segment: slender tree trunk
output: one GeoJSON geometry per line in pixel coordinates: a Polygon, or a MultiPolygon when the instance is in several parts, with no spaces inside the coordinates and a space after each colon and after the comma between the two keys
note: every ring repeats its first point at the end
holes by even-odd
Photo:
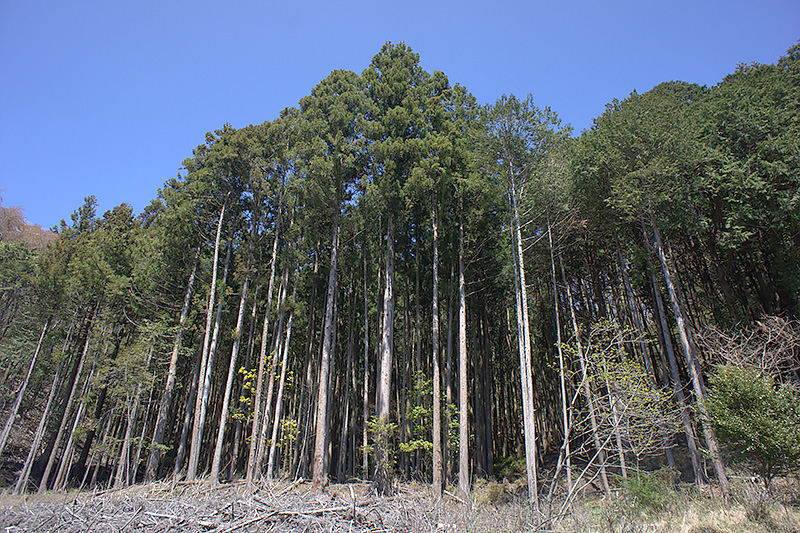
{"type": "Polygon", "coordinates": [[[340,210],[338,205],[335,210],[333,224],[333,235],[331,241],[331,255],[326,302],[326,308],[323,331],[323,342],[320,366],[319,385],[317,400],[316,431],[314,457],[312,476],[312,490],[318,492],[328,483],[328,473],[325,467],[329,435],[328,419],[329,383],[329,377],[331,360],[334,305],[336,293],[339,233],[339,217],[340,210]]]}
{"type": "MultiPolygon", "coordinates": [[[[615,390],[616,384],[612,385],[609,381],[608,376],[608,371],[606,367],[606,359],[603,360],[606,390],[613,423],[613,432],[615,437],[619,459],[619,464],[622,478],[627,479],[627,467],[625,455],[625,451],[622,440],[621,429],[622,422],[618,412],[618,398],[615,390]]],[[[620,338],[617,334],[618,350],[622,350],[620,338]]]]}
{"type": "MultiPolygon", "coordinates": [[[[128,407],[128,412],[125,436],[123,440],[115,477],[114,487],[119,488],[129,485],[131,481],[131,473],[130,450],[134,427],[135,427],[140,404],[141,387],[141,383],[137,384],[133,399],[133,406],[130,405],[130,398],[127,403],[128,407]]],[[[149,351],[145,367],[148,369],[152,355],[152,346],[149,351]]],[[[146,418],[143,424],[147,424],[146,418]]],[[[135,479],[135,469],[133,475],[135,479]]]]}
{"type": "Polygon", "coordinates": [[[561,338],[559,304],[554,256],[552,234],[549,213],[547,215],[548,237],[551,265],[551,278],[553,290],[554,302],[555,323],[556,329],[558,358],[562,405],[562,422],[564,437],[564,451],[566,462],[567,488],[569,494],[572,492],[571,458],[570,447],[570,437],[571,425],[569,421],[568,410],[569,401],[567,396],[564,359],[561,338]]]}
{"type": "Polygon", "coordinates": [[[252,245],[254,236],[255,224],[251,233],[246,264],[246,272],[243,284],[238,311],[236,328],[234,334],[235,336],[231,352],[225,390],[223,399],[218,431],[211,470],[211,486],[216,487],[219,482],[220,467],[230,402],[230,399],[237,368],[238,355],[241,343],[242,333],[250,276],[250,269],[252,258],[252,245]]]}
{"type": "Polygon", "coordinates": [[[270,269],[265,316],[262,331],[256,388],[253,398],[253,419],[248,459],[246,471],[246,486],[248,491],[252,490],[253,479],[256,474],[261,475],[260,468],[256,460],[259,430],[261,425],[262,412],[266,411],[267,407],[262,405],[262,391],[264,375],[264,368],[266,364],[270,314],[276,268],[277,251],[281,220],[281,211],[279,206],[278,218],[275,226],[270,269]]]}
{"type": "MultiPolygon", "coordinates": [[[[637,334],[636,344],[639,354],[641,360],[644,364],[650,382],[655,388],[657,385],[657,377],[650,357],[650,353],[647,346],[646,333],[640,310],[628,273],[628,269],[626,261],[623,256],[620,244],[617,236],[615,233],[615,242],[619,268],[625,289],[628,312],[635,327],[637,334]]],[[[676,465],[671,446],[668,445],[663,448],[669,465],[672,470],[676,470],[676,465]]],[[[672,441],[671,430],[664,428],[666,442],[672,441]]]]}
{"type": "Polygon", "coordinates": [[[509,172],[512,179],[509,194],[511,202],[511,215],[515,249],[514,251],[516,271],[515,281],[521,376],[521,388],[523,400],[523,414],[525,441],[527,477],[530,502],[534,509],[534,513],[537,521],[539,513],[537,468],[536,461],[536,439],[535,412],[531,363],[531,342],[529,320],[527,290],[522,243],[522,239],[515,185],[513,178],[514,172],[512,167],[509,172]]]}
{"type": "Polygon", "coordinates": [[[173,470],[173,478],[176,482],[182,468],[187,446],[189,433],[193,419],[194,408],[197,391],[199,383],[202,359],[201,356],[202,350],[196,358],[196,362],[192,380],[185,405],[184,421],[182,426],[182,430],[173,470]]]}
{"type": "Polygon", "coordinates": [[[42,345],[43,340],[49,324],[50,318],[48,317],[45,322],[42,332],[38,341],[27,373],[21,385],[6,423],[0,436],[0,456],[1,456],[10,433],[11,428],[16,417],[27,387],[35,364],[42,345]]]}
{"type": "MultiPolygon", "coordinates": [[[[418,234],[415,244],[415,316],[413,333],[414,337],[414,374],[415,378],[414,399],[414,408],[422,408],[422,381],[424,376],[421,357],[421,332],[422,328],[421,319],[421,308],[420,273],[421,269],[420,264],[420,238],[418,234]]],[[[414,458],[414,469],[421,470],[421,450],[417,448],[414,458]]],[[[414,433],[411,417],[409,417],[410,434],[413,439],[414,433]]],[[[415,225],[419,230],[419,223],[415,225]]]]}
{"type": "Polygon", "coordinates": [[[637,311],[636,298],[627,271],[627,266],[622,253],[621,247],[615,234],[615,242],[619,268],[625,290],[628,310],[634,325],[637,332],[637,337],[636,344],[641,359],[644,364],[651,383],[655,385],[655,375],[648,352],[645,334],[645,328],[640,315],[637,311]]]}
{"type": "Polygon", "coordinates": [[[454,454],[451,448],[450,429],[452,422],[454,403],[453,370],[453,303],[455,288],[455,270],[456,254],[453,254],[453,260],[451,263],[450,278],[450,286],[448,299],[447,322],[445,392],[446,399],[445,426],[447,430],[445,434],[444,459],[444,465],[445,469],[444,476],[443,485],[447,484],[448,480],[452,479],[453,463],[453,458],[454,454]]]}
{"type": "Polygon", "coordinates": [[[468,385],[467,366],[466,312],[466,296],[464,248],[463,215],[462,213],[459,223],[459,486],[459,493],[464,500],[470,501],[469,441],[468,406],[467,389],[468,385]]]}
{"type": "Polygon", "coordinates": [[[92,324],[100,306],[100,301],[98,301],[91,315],[88,320],[88,326],[86,332],[86,337],[82,353],[76,369],[74,380],[65,405],[65,410],[54,442],[54,446],[51,452],[37,492],[38,494],[42,494],[47,488],[49,477],[53,468],[60,441],[69,417],[82,370],[89,348],[92,328],[92,324]]]}
{"type": "MultiPolygon", "coordinates": [[[[406,280],[405,290],[401,291],[405,300],[402,313],[403,319],[403,341],[402,358],[397,366],[398,377],[397,382],[399,385],[402,377],[402,386],[397,388],[399,415],[400,443],[407,443],[410,430],[410,418],[409,414],[411,410],[409,394],[411,365],[410,360],[409,332],[410,330],[410,290],[408,286],[408,280],[406,280]]],[[[409,463],[408,459],[409,453],[400,451],[400,469],[404,477],[408,478],[409,470],[409,463]]]]}
{"type": "Polygon", "coordinates": [[[492,335],[492,324],[489,317],[488,302],[484,300],[483,312],[486,336],[484,340],[486,347],[484,354],[484,368],[486,372],[483,382],[483,389],[484,401],[481,407],[484,413],[485,427],[486,457],[487,475],[490,479],[495,477],[495,425],[494,407],[496,396],[496,382],[491,377],[493,373],[493,352],[492,343],[496,341],[497,354],[501,353],[501,337],[497,334],[492,335]]]}
{"type": "Polygon", "coordinates": [[[212,322],[214,315],[214,307],[217,290],[217,279],[220,244],[225,211],[227,206],[227,197],[221,209],[217,227],[214,252],[212,263],[212,275],[209,293],[209,301],[207,310],[203,348],[201,356],[201,365],[199,385],[199,393],[197,397],[197,403],[195,407],[194,422],[187,474],[187,481],[193,481],[196,476],[200,449],[200,442],[202,434],[202,420],[205,414],[201,407],[205,378],[207,371],[212,331],[212,322]]]}
{"type": "MultiPolygon", "coordinates": [[[[78,373],[82,355],[85,337],[90,330],[89,311],[82,311],[76,310],[76,318],[79,313],[83,314],[76,338],[71,340],[69,331],[63,345],[62,354],[69,354],[68,359],[64,364],[64,372],[68,371],[64,379],[59,380],[54,399],[61,397],[60,405],[53,412],[47,420],[48,424],[53,417],[61,421],[66,413],[69,394],[79,376],[78,373]],[[73,340],[71,350],[67,348],[73,340]]],[[[51,434],[47,440],[44,449],[34,462],[32,466],[32,471],[44,470],[45,466],[56,449],[57,432],[51,430],[51,434]]]]}
{"type": "Polygon", "coordinates": [[[278,308],[279,310],[278,322],[274,334],[275,341],[273,351],[270,358],[270,362],[268,374],[269,379],[264,407],[264,415],[261,421],[261,426],[259,430],[259,440],[256,455],[256,463],[258,472],[263,474],[264,470],[264,457],[267,452],[267,435],[271,425],[271,421],[269,417],[275,390],[275,375],[278,359],[281,355],[285,315],[285,304],[287,296],[289,270],[287,266],[284,271],[279,292],[278,308]]]}
{"type": "Polygon", "coordinates": [[[673,391],[679,404],[683,424],[696,484],[701,485],[706,484],[707,480],[702,463],[702,459],[697,446],[697,440],[683,391],[683,387],[666,318],[662,297],[651,261],[648,256],[648,265],[650,269],[651,280],[658,317],[658,327],[662,349],[662,359],[665,351],[666,357],[662,363],[666,370],[668,359],[673,391]]]}
{"type": "Polygon", "coordinates": [[[292,468],[295,478],[298,478],[306,473],[308,464],[307,449],[309,439],[307,437],[310,433],[312,405],[313,401],[311,392],[314,379],[314,370],[313,343],[315,336],[317,290],[318,286],[317,279],[319,271],[319,256],[318,247],[314,255],[314,262],[309,314],[306,340],[304,368],[305,372],[300,401],[298,431],[298,437],[295,443],[295,455],[292,468]]]}
{"type": "MultiPolygon", "coordinates": [[[[333,324],[331,352],[330,358],[332,362],[336,362],[336,352],[338,348],[338,325],[339,309],[338,300],[334,299],[333,324]]],[[[324,472],[330,472],[330,462],[332,455],[332,443],[330,437],[330,429],[328,432],[328,440],[327,449],[324,455],[325,460],[323,468],[324,472]]],[[[328,372],[328,390],[338,391],[339,387],[338,385],[341,377],[338,373],[328,372]],[[336,378],[336,386],[333,385],[334,373],[336,378]]],[[[331,426],[331,420],[334,410],[329,408],[325,422],[326,425],[329,429],[331,426]]],[[[335,290],[338,295],[338,283],[335,290]]]]}
{"type": "MultiPolygon", "coordinates": [[[[256,287],[254,291],[252,307],[249,325],[248,345],[244,369],[245,375],[249,375],[251,370],[252,362],[252,355],[254,344],[254,333],[258,307],[258,296],[261,285],[260,274],[257,278],[256,287]]],[[[242,417],[237,417],[231,459],[228,475],[229,480],[233,478],[238,467],[241,444],[241,438],[244,428],[244,423],[242,417]]],[[[252,398],[252,389],[245,389],[243,385],[240,387],[241,393],[241,397],[238,402],[241,405],[247,403],[247,399],[252,398]]]]}
{"type": "Polygon", "coordinates": [[[709,422],[708,413],[703,402],[705,398],[705,387],[703,383],[703,379],[697,364],[697,359],[692,348],[692,343],[690,337],[691,333],[685,320],[676,289],[671,277],[669,265],[661,240],[661,233],[652,218],[650,222],[653,230],[656,250],[672,304],[672,310],[678,326],[678,333],[689,373],[697,402],[697,409],[700,414],[703,432],[714,466],[724,499],[728,499],[728,478],[719,451],[719,445],[709,422]]]}
{"type": "Polygon", "coordinates": [[[164,434],[171,407],[177,373],[177,368],[183,334],[190,307],[193,290],[201,248],[198,244],[189,278],[173,346],[166,382],[160,403],[145,473],[145,482],[149,482],[155,479],[158,474],[159,465],[163,451],[164,434]]]}
{"type": "Polygon", "coordinates": [[[54,490],[61,492],[66,488],[69,479],[75,447],[74,447],[77,426],[82,422],[87,403],[89,392],[91,391],[92,379],[96,366],[97,358],[96,354],[91,368],[85,380],[77,412],[73,420],[72,424],[62,456],[61,462],[58,469],[54,483],[54,490]]]}
{"type": "Polygon", "coordinates": [[[387,466],[388,456],[388,433],[391,386],[393,347],[394,317],[394,294],[393,290],[394,274],[394,230],[392,217],[390,214],[387,224],[387,239],[385,282],[382,320],[380,368],[376,409],[377,413],[377,433],[375,437],[375,469],[374,484],[378,494],[387,494],[390,489],[390,480],[387,466]]]}
{"type": "Polygon", "coordinates": [[[52,405],[65,365],[65,361],[61,361],[58,366],[49,393],[48,398],[27,457],[22,470],[16,483],[13,493],[17,495],[21,494],[27,491],[27,487],[28,481],[35,457],[44,434],[52,405]]]}
{"type": "Polygon", "coordinates": [[[346,476],[346,469],[348,456],[347,452],[349,436],[351,412],[351,381],[350,379],[353,368],[354,331],[355,313],[355,291],[351,280],[350,291],[350,296],[348,334],[348,341],[346,371],[343,379],[345,383],[345,401],[343,417],[340,425],[341,429],[339,439],[339,451],[337,463],[337,481],[341,483],[345,474],[346,476]]]}
{"type": "Polygon", "coordinates": [[[147,402],[147,407],[143,418],[142,429],[131,466],[131,480],[135,482],[139,468],[141,455],[148,427],[148,421],[150,418],[150,412],[153,401],[153,395],[158,371],[156,367],[153,372],[153,376],[150,385],[150,390],[147,402]]]}
{"type": "Polygon", "coordinates": [[[433,491],[436,499],[441,497],[443,488],[442,471],[441,398],[441,382],[439,359],[438,273],[439,256],[438,251],[438,220],[436,210],[432,208],[433,255],[432,292],[432,354],[433,376],[433,432],[432,436],[433,444],[433,491]]]}
{"type": "Polygon", "coordinates": [[[220,296],[217,306],[213,332],[211,338],[211,343],[205,361],[205,371],[201,371],[194,416],[195,416],[187,472],[187,480],[192,481],[196,478],[199,464],[208,408],[212,392],[212,380],[215,357],[219,339],[219,335],[222,319],[222,311],[224,304],[224,297],[233,243],[229,243],[227,248],[225,264],[220,289],[220,296]]]}
{"type": "Polygon", "coordinates": [[[369,316],[366,251],[362,243],[363,266],[364,276],[364,352],[363,375],[363,418],[362,443],[362,477],[366,480],[369,476],[368,432],[369,408],[369,316]]]}
{"type": "MultiPolygon", "coordinates": [[[[283,354],[281,366],[281,373],[276,401],[275,413],[273,419],[272,436],[267,467],[267,480],[271,482],[274,478],[274,468],[276,461],[276,448],[280,424],[282,415],[283,399],[286,378],[287,374],[289,350],[292,328],[294,313],[294,307],[292,307],[288,319],[283,347],[283,354]]],[[[292,304],[293,306],[296,294],[296,282],[295,280],[292,295],[292,304]]]]}
{"type": "MultiPolygon", "coordinates": [[[[100,390],[95,403],[93,419],[87,424],[88,428],[82,447],[80,455],[73,468],[75,471],[75,476],[82,479],[85,472],[86,464],[95,438],[96,428],[101,427],[101,419],[108,391],[108,385],[106,385],[100,390]]],[[[123,333],[119,332],[117,336],[114,349],[111,358],[112,362],[118,356],[123,333]]],[[[105,350],[101,360],[106,360],[105,350]]]]}
{"type": "Polygon", "coordinates": [[[102,459],[104,455],[103,450],[108,442],[109,435],[111,426],[114,419],[113,417],[108,417],[99,435],[101,446],[95,448],[92,452],[88,467],[85,471],[79,489],[80,492],[86,486],[86,482],[89,477],[89,471],[92,470],[91,486],[96,488],[97,473],[102,459]]]}
{"type": "Polygon", "coordinates": [[[651,224],[654,234],[656,251],[662,266],[663,273],[672,304],[678,327],[678,332],[697,401],[697,408],[701,418],[704,435],[722,491],[723,497],[727,500],[729,492],[728,481],[715,436],[709,422],[709,418],[703,402],[705,397],[705,388],[696,357],[692,349],[692,344],[690,338],[690,330],[685,320],[676,289],[670,272],[669,263],[664,253],[660,232],[651,217],[651,224]]]}
{"type": "Polygon", "coordinates": [[[562,280],[566,288],[571,316],[573,331],[576,341],[576,346],[581,366],[582,374],[582,382],[588,407],[591,428],[592,438],[598,456],[600,467],[600,475],[606,497],[610,497],[611,493],[605,465],[605,452],[601,445],[597,429],[596,412],[595,412],[593,395],[587,373],[587,365],[581,342],[580,331],[577,321],[570,287],[567,281],[564,270],[561,254],[559,252],[559,263],[561,272],[562,280]]]}

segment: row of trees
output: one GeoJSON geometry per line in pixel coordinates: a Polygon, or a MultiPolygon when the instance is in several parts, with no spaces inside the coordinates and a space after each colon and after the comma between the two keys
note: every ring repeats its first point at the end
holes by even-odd
{"type": "Polygon", "coordinates": [[[713,89],[673,81],[609,105],[590,130],[573,139],[553,111],[510,96],[484,107],[441,72],[426,73],[409,47],[387,43],[362,74],[335,70],[298,103],[262,125],[212,132],[184,163],[185,172],[165,184],[154,201],[137,217],[125,203],[97,218],[92,197],[59,229],[54,242],[41,252],[3,242],[2,347],[16,391],[5,391],[10,428],[21,406],[40,420],[34,434],[13,444],[28,455],[16,479],[16,492],[185,476],[189,481],[208,474],[212,484],[240,477],[251,483],[282,476],[311,478],[317,490],[330,480],[371,479],[385,493],[397,477],[430,480],[438,494],[452,481],[466,498],[474,476],[496,476],[523,458],[532,505],[565,472],[569,498],[580,488],[573,471],[585,482],[599,478],[609,491],[608,470],[625,476],[631,462],[656,454],[678,469],[687,455],[694,481],[705,484],[707,456],[724,493],[727,489],[725,469],[703,405],[710,350],[700,351],[694,336],[706,326],[727,328],[774,313],[797,316],[800,291],[799,53],[797,46],[776,64],[742,66],[713,89]],[[542,461],[551,451],[558,456],[545,476],[542,461]],[[7,291],[24,289],[25,295],[6,298],[7,291]]]}

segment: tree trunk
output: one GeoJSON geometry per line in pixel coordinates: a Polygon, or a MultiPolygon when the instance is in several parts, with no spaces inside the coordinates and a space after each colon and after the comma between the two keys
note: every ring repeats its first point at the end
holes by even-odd
{"type": "MultiPolygon", "coordinates": [[[[662,346],[667,355],[669,362],[673,390],[678,401],[681,411],[682,420],[695,476],[695,484],[702,485],[708,482],[702,463],[702,459],[697,446],[697,439],[683,392],[683,387],[672,343],[660,289],[655,274],[655,270],[648,255],[648,265],[650,272],[651,280],[659,321],[659,329],[661,333],[662,346]]],[[[649,241],[643,220],[641,220],[643,234],[646,246],[650,247],[649,241]]]]}
{"type": "Polygon", "coordinates": [[[256,467],[259,473],[263,474],[264,468],[264,457],[267,452],[267,434],[271,426],[269,415],[275,390],[275,372],[282,348],[284,323],[285,317],[285,303],[287,296],[289,270],[287,266],[284,270],[281,282],[279,293],[278,307],[279,311],[278,322],[275,329],[274,336],[275,341],[274,346],[270,360],[269,370],[267,374],[269,377],[263,415],[258,433],[258,445],[256,453],[256,467]]]}
{"type": "Polygon", "coordinates": [[[232,248],[232,243],[228,243],[225,264],[220,286],[220,296],[217,306],[213,332],[211,338],[211,343],[205,361],[205,371],[201,370],[194,416],[195,415],[187,473],[187,480],[192,481],[196,478],[199,465],[199,461],[202,451],[202,445],[208,408],[212,392],[212,380],[215,357],[219,339],[219,333],[221,326],[225,292],[232,248]]]}
{"type": "Polygon", "coordinates": [[[65,361],[61,361],[58,365],[50,390],[46,404],[27,457],[25,463],[16,483],[13,493],[16,495],[22,494],[26,492],[29,478],[35,457],[44,434],[49,417],[56,391],[60,382],[65,365],[65,361]]]}
{"type": "MultiPolygon", "coordinates": [[[[609,405],[613,423],[613,432],[616,442],[621,474],[623,479],[627,479],[627,466],[621,431],[621,420],[619,415],[617,406],[618,402],[618,398],[615,391],[616,383],[613,387],[609,380],[607,367],[605,366],[606,360],[603,360],[604,368],[604,377],[609,405]]],[[[618,350],[622,351],[621,338],[619,334],[616,336],[618,344],[618,350]]]]}
{"type": "Polygon", "coordinates": [[[35,364],[42,345],[43,339],[46,333],[49,324],[50,318],[48,317],[45,322],[42,332],[36,346],[29,368],[17,395],[6,423],[0,436],[0,455],[1,457],[12,426],[17,414],[26,390],[35,364]]]}
{"type": "Polygon", "coordinates": [[[600,468],[600,475],[606,497],[610,497],[611,493],[605,465],[606,461],[605,452],[601,445],[597,430],[597,422],[593,395],[587,373],[587,365],[582,347],[580,336],[580,330],[577,321],[570,287],[566,278],[560,252],[559,255],[559,261],[562,279],[567,291],[568,300],[571,316],[573,331],[576,341],[576,346],[581,366],[582,374],[582,382],[588,407],[591,428],[592,438],[598,457],[600,468]]]}
{"type": "Polygon", "coordinates": [[[527,476],[530,502],[534,509],[534,514],[537,519],[539,513],[537,467],[536,462],[536,438],[535,413],[531,364],[531,342],[529,320],[527,292],[521,231],[515,185],[513,178],[514,171],[511,167],[510,172],[512,179],[509,195],[511,203],[511,213],[514,247],[515,267],[515,294],[516,298],[521,377],[521,389],[523,401],[523,415],[525,439],[526,461],[527,476]]]}
{"type": "Polygon", "coordinates": [[[63,416],[55,439],[53,448],[48,459],[48,462],[39,485],[37,493],[41,494],[46,490],[57,452],[62,435],[67,424],[82,370],[88,352],[91,336],[92,324],[100,306],[100,301],[98,301],[88,321],[85,341],[81,356],[76,368],[75,377],[68,395],[63,416]]]}
{"type": "Polygon", "coordinates": [[[283,354],[281,366],[281,373],[276,401],[275,411],[272,430],[272,436],[269,456],[267,466],[267,480],[271,482],[274,478],[274,467],[276,460],[276,448],[278,436],[278,432],[282,415],[283,397],[287,372],[289,348],[291,336],[294,313],[294,301],[296,294],[296,282],[295,280],[292,295],[292,306],[287,324],[285,336],[285,340],[283,344],[283,354]]]}
{"type": "Polygon", "coordinates": [[[71,429],[68,434],[67,442],[64,449],[59,467],[54,483],[54,490],[60,492],[64,490],[68,483],[71,471],[72,459],[74,455],[76,430],[82,421],[86,407],[89,393],[91,391],[92,379],[96,368],[97,356],[95,355],[94,361],[88,374],[85,380],[77,412],[73,420],[71,429]]]}
{"type": "Polygon", "coordinates": [[[327,452],[329,435],[328,418],[329,384],[329,378],[331,358],[334,305],[336,294],[339,233],[339,217],[340,210],[338,205],[334,214],[330,266],[326,299],[326,309],[323,330],[323,339],[317,400],[316,431],[314,457],[312,476],[312,490],[318,492],[328,483],[328,473],[325,467],[325,456],[327,452]]]}
{"type": "Polygon", "coordinates": [[[369,477],[368,446],[368,433],[369,407],[369,316],[366,251],[362,243],[363,268],[364,272],[364,358],[363,367],[363,418],[362,443],[362,476],[365,480],[369,477]]]}
{"type": "Polygon", "coordinates": [[[185,412],[180,439],[173,470],[173,475],[174,481],[177,481],[178,476],[182,468],[187,446],[188,438],[192,423],[196,396],[199,383],[202,358],[201,359],[202,350],[197,356],[192,380],[185,405],[185,412]]]}
{"type": "Polygon", "coordinates": [[[559,370],[562,406],[562,421],[564,440],[563,448],[566,461],[567,489],[568,493],[572,492],[571,458],[570,447],[570,437],[571,425],[569,421],[568,410],[569,401],[567,397],[565,371],[563,352],[561,339],[559,305],[552,237],[551,225],[548,211],[547,217],[548,237],[551,265],[551,278],[554,300],[554,307],[558,357],[559,363],[559,370]]]}
{"type": "Polygon", "coordinates": [[[707,446],[711,456],[723,496],[727,500],[729,492],[728,480],[724,465],[721,458],[717,441],[710,424],[708,414],[704,405],[705,389],[702,376],[697,361],[696,355],[692,349],[691,332],[685,319],[671,274],[668,261],[664,253],[660,232],[651,215],[651,224],[654,234],[656,251],[662,266],[663,273],[672,304],[674,313],[678,327],[678,332],[697,401],[697,408],[701,418],[703,430],[707,446]]]}
{"type": "Polygon", "coordinates": [[[351,280],[350,292],[350,296],[348,334],[348,341],[346,369],[344,377],[345,387],[345,399],[344,412],[341,424],[341,429],[339,439],[339,451],[337,463],[337,480],[339,483],[343,482],[346,472],[346,468],[348,460],[348,446],[351,412],[351,375],[353,371],[354,326],[355,318],[355,291],[351,280]]]}
{"type": "Polygon", "coordinates": [[[142,449],[144,444],[148,426],[148,422],[150,415],[150,410],[153,403],[153,395],[158,371],[156,367],[153,372],[153,376],[151,380],[149,396],[147,402],[147,407],[143,418],[142,429],[131,466],[131,480],[135,482],[139,468],[142,449]]]}
{"type": "Polygon", "coordinates": [[[459,482],[458,486],[461,497],[466,501],[470,501],[469,440],[468,407],[467,388],[468,384],[467,367],[466,311],[466,297],[464,248],[463,215],[462,213],[459,223],[459,482]]]}
{"type": "Polygon", "coordinates": [[[451,263],[447,317],[446,361],[445,382],[445,399],[447,408],[445,414],[445,426],[447,430],[445,434],[444,456],[443,460],[445,469],[443,478],[443,485],[446,485],[452,477],[453,467],[453,459],[454,455],[451,444],[450,435],[454,405],[453,368],[453,303],[455,288],[455,263],[457,260],[456,254],[453,254],[453,260],[451,263]]]}
{"type": "Polygon", "coordinates": [[[300,401],[298,429],[298,437],[295,443],[295,449],[292,470],[296,479],[305,475],[307,470],[308,460],[306,451],[309,439],[307,437],[310,433],[312,405],[313,401],[311,392],[314,380],[314,371],[313,342],[315,338],[316,310],[317,291],[318,287],[317,278],[319,271],[319,256],[318,245],[314,255],[314,262],[310,302],[312,303],[309,310],[307,334],[306,339],[304,368],[305,372],[300,401]]]}
{"type": "Polygon", "coordinates": [[[392,363],[393,353],[394,299],[393,287],[394,277],[394,231],[391,213],[387,223],[387,238],[385,284],[383,302],[380,367],[376,410],[377,422],[375,441],[375,466],[374,485],[378,494],[384,495],[388,493],[390,489],[389,471],[387,467],[388,455],[388,440],[392,363]]]}
{"type": "MultiPolygon", "coordinates": [[[[415,245],[415,316],[413,332],[414,336],[414,374],[415,379],[414,396],[414,406],[418,409],[422,407],[422,382],[424,375],[421,356],[421,329],[422,331],[421,317],[420,266],[420,238],[417,234],[415,245]]],[[[414,459],[414,468],[418,470],[421,469],[421,450],[417,448],[414,459]]],[[[409,431],[413,439],[414,433],[413,425],[409,431]]],[[[419,229],[419,223],[415,226],[419,229]]],[[[411,425],[411,418],[408,423],[411,425]]]]}
{"type": "MultiPolygon", "coordinates": [[[[277,251],[281,220],[280,206],[278,216],[275,226],[270,269],[265,316],[262,331],[256,388],[253,398],[253,419],[248,459],[246,471],[246,487],[248,491],[252,490],[253,479],[256,474],[261,475],[260,468],[256,461],[259,430],[261,425],[262,409],[262,392],[264,373],[264,368],[266,364],[270,314],[276,268],[277,251]]],[[[262,411],[267,411],[265,406],[262,411]]]]}
{"type": "Polygon", "coordinates": [[[164,434],[171,407],[177,373],[177,367],[183,334],[190,307],[193,290],[201,248],[198,244],[189,278],[173,346],[166,382],[160,403],[145,473],[145,482],[149,482],[155,479],[158,474],[159,465],[163,451],[164,434]]]}
{"type": "Polygon", "coordinates": [[[438,222],[436,210],[432,208],[433,255],[432,292],[432,354],[433,376],[433,432],[432,436],[433,444],[433,485],[434,497],[437,499],[441,497],[443,488],[442,471],[441,398],[441,392],[439,356],[438,275],[438,265],[439,261],[438,248],[438,222]]]}
{"type": "MultiPolygon", "coordinates": [[[[254,333],[258,307],[258,296],[261,285],[261,279],[259,274],[256,283],[256,287],[254,291],[252,306],[249,325],[248,345],[244,368],[245,376],[250,374],[252,363],[252,355],[254,344],[254,333]]],[[[231,453],[231,461],[228,476],[229,480],[233,478],[238,467],[241,444],[241,438],[244,428],[244,422],[242,417],[237,417],[234,434],[233,449],[231,453]]],[[[245,389],[243,384],[240,386],[241,396],[237,402],[241,405],[246,404],[248,400],[252,399],[252,389],[245,389]]]]}
{"type": "Polygon", "coordinates": [[[217,487],[219,480],[220,466],[227,422],[231,393],[236,373],[239,349],[241,344],[242,332],[250,275],[250,267],[252,259],[252,245],[254,236],[255,224],[250,236],[245,277],[243,283],[238,311],[236,328],[234,334],[235,336],[231,352],[225,390],[223,399],[218,431],[211,470],[211,487],[217,487]]]}
{"type": "Polygon", "coordinates": [[[202,434],[202,419],[205,414],[200,406],[202,402],[202,391],[205,387],[204,382],[207,371],[212,331],[212,322],[214,315],[214,307],[217,290],[217,278],[220,244],[224,218],[227,202],[227,197],[221,209],[217,227],[214,252],[212,263],[212,276],[210,286],[203,345],[203,350],[201,354],[201,365],[197,398],[197,403],[195,407],[194,422],[187,474],[187,481],[193,481],[196,475],[200,449],[200,441],[202,434]]]}
{"type": "MultiPolygon", "coordinates": [[[[131,481],[130,449],[134,426],[136,425],[140,403],[141,388],[141,382],[136,387],[133,400],[133,406],[130,405],[130,399],[128,402],[128,412],[125,435],[120,453],[115,477],[114,488],[117,489],[129,485],[131,481]]],[[[145,368],[148,368],[152,354],[152,348],[149,350],[145,368]]],[[[135,468],[132,476],[135,480],[135,468]]],[[[146,418],[144,423],[147,423],[146,418]]]]}
{"type": "Polygon", "coordinates": [[[668,359],[673,391],[679,404],[683,424],[696,484],[701,485],[706,484],[707,480],[702,463],[702,459],[697,446],[697,440],[683,391],[683,387],[670,335],[661,294],[653,267],[648,256],[648,265],[650,269],[651,280],[658,317],[658,328],[660,336],[662,351],[662,358],[666,355],[662,364],[666,370],[668,359]]]}

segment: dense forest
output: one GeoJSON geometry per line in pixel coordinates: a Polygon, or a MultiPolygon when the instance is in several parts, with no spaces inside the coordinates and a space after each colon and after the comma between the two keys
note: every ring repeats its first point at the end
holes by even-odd
{"type": "MultiPolygon", "coordinates": [[[[386,43],[362,74],[336,70],[274,120],[238,129],[227,125],[209,134],[139,215],[124,203],[99,216],[93,196],[50,233],[27,224],[18,208],[0,207],[0,335],[3,480],[16,493],[125,485],[159,479],[209,479],[212,486],[232,480],[312,479],[317,491],[332,481],[371,480],[379,493],[391,492],[398,480],[417,480],[468,498],[476,478],[526,477],[532,506],[552,494],[558,479],[570,495],[589,482],[608,492],[609,477],[669,466],[683,481],[728,490],[724,437],[706,398],[725,377],[714,371],[747,351],[732,348],[765,339],[760,371],[778,383],[798,383],[800,282],[800,47],[795,46],[774,64],[743,64],[712,88],[672,81],[610,103],[589,129],[575,136],[553,110],[510,95],[485,106],[441,72],[427,73],[408,45],[386,43]],[[791,333],[795,344],[777,343],[791,333]]],[[[769,478],[787,464],[774,464],[763,472],[769,478]]]]}

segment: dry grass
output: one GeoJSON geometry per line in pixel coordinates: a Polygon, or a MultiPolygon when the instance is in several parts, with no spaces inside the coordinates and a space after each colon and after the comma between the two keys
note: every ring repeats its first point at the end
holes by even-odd
{"type": "Polygon", "coordinates": [[[555,524],[553,531],[638,533],[800,533],[800,503],[794,495],[797,490],[797,483],[784,481],[783,487],[767,494],[760,485],[744,482],[737,483],[727,504],[718,494],[710,490],[698,490],[693,487],[682,487],[678,490],[667,489],[663,508],[655,509],[643,506],[623,490],[617,490],[610,499],[581,500],[576,504],[571,515],[564,518],[555,524]]]}

